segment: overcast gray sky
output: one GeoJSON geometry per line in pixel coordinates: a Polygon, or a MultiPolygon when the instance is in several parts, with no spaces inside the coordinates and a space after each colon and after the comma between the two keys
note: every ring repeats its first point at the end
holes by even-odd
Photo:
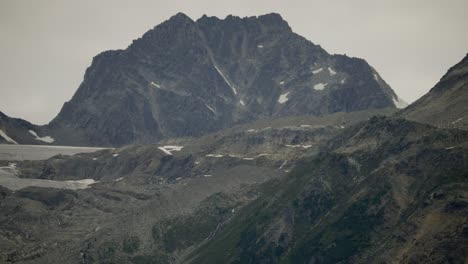
{"type": "Polygon", "coordinates": [[[341,0],[281,0],[199,0],[195,1],[131,0],[0,0],[0,110],[11,116],[23,118],[38,125],[48,123],[60,110],[64,102],[69,100],[81,82],[86,68],[90,65],[92,57],[105,50],[126,48],[134,39],[178,12],[183,12],[195,20],[204,14],[223,18],[227,15],[250,16],[273,12],[280,13],[295,32],[320,45],[330,53],[337,53],[366,59],[404,100],[412,102],[427,92],[450,67],[462,59],[468,51],[468,36],[466,32],[468,23],[468,1],[464,0],[341,0]]]}

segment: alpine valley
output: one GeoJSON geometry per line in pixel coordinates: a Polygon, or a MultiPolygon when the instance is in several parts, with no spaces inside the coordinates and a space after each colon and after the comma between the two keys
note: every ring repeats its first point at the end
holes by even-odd
{"type": "Polygon", "coordinates": [[[41,126],[0,114],[0,263],[114,263],[118,264],[221,263],[245,264],[254,263],[468,263],[468,55],[451,68],[427,94],[409,106],[400,99],[374,68],[362,59],[330,54],[321,47],[296,34],[278,13],[244,18],[229,16],[224,19],[204,16],[195,21],[180,13],[147,32],[124,50],[107,51],[95,56],[74,96],[48,125],[41,126]]]}

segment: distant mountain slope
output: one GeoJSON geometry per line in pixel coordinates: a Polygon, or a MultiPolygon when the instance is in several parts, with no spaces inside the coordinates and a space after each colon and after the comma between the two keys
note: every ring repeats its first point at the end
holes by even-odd
{"type": "Polygon", "coordinates": [[[146,33],[124,50],[106,51],[95,57],[91,66],[87,69],[83,82],[71,100],[64,105],[60,113],[47,128],[55,133],[57,140],[75,145],[116,146],[134,143],[147,143],[170,137],[199,136],[238,124],[266,118],[296,115],[319,115],[343,111],[347,112],[376,108],[394,107],[400,104],[396,95],[372,67],[363,60],[340,55],[330,55],[319,46],[294,33],[286,22],[277,14],[242,18],[230,16],[223,20],[205,16],[195,21],[180,13],[146,33]]]}
{"type": "Polygon", "coordinates": [[[42,127],[34,125],[26,121],[21,119],[8,117],[8,116],[1,112],[0,113],[0,144],[50,144],[54,143],[55,139],[49,136],[42,134],[44,129],[42,127]]]}
{"type": "Polygon", "coordinates": [[[450,69],[432,89],[428,93],[405,109],[399,115],[409,119],[442,127],[468,129],[468,54],[464,59],[450,69]]]}

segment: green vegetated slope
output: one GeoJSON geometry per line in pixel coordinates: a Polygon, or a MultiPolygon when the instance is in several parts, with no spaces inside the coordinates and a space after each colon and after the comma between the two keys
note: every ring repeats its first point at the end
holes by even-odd
{"type": "Polygon", "coordinates": [[[382,118],[373,118],[368,122],[348,130],[329,144],[329,151],[301,162],[287,177],[264,184],[261,189],[262,195],[239,212],[222,231],[185,259],[191,263],[387,263],[393,262],[408,263],[437,263],[448,261],[461,264],[466,257],[468,200],[466,198],[468,173],[467,154],[468,133],[454,130],[442,130],[412,122],[382,118]]]}

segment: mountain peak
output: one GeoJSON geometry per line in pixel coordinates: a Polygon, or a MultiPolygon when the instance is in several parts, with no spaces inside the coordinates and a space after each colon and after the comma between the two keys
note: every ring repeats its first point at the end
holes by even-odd
{"type": "Polygon", "coordinates": [[[184,13],[180,12],[178,12],[178,13],[171,17],[168,21],[187,21],[194,22],[191,18],[184,13]]]}
{"type": "Polygon", "coordinates": [[[280,22],[287,23],[282,17],[279,13],[273,13],[275,12],[271,13],[270,13],[258,16],[259,19],[264,20],[276,21],[280,22]]]}
{"type": "Polygon", "coordinates": [[[266,28],[274,29],[274,31],[278,30],[283,31],[281,30],[292,31],[288,23],[282,18],[280,14],[276,13],[271,13],[262,15],[259,16],[241,17],[233,15],[227,15],[223,20],[215,16],[211,16],[204,15],[195,22],[198,24],[209,24],[213,23],[234,24],[242,24],[249,25],[258,24],[266,28]]]}
{"type": "Polygon", "coordinates": [[[93,65],[87,70],[84,81],[70,102],[66,104],[51,126],[58,129],[82,131],[83,140],[89,140],[90,144],[102,146],[114,146],[135,143],[144,143],[171,137],[199,136],[253,120],[294,115],[320,115],[337,112],[348,112],[374,108],[393,107],[393,91],[365,61],[352,58],[331,56],[325,50],[293,32],[286,21],[277,12],[258,16],[242,17],[230,15],[222,19],[204,15],[195,22],[183,13],[178,13],[133,42],[128,49],[117,53],[105,53],[93,61],[93,65]]]}

